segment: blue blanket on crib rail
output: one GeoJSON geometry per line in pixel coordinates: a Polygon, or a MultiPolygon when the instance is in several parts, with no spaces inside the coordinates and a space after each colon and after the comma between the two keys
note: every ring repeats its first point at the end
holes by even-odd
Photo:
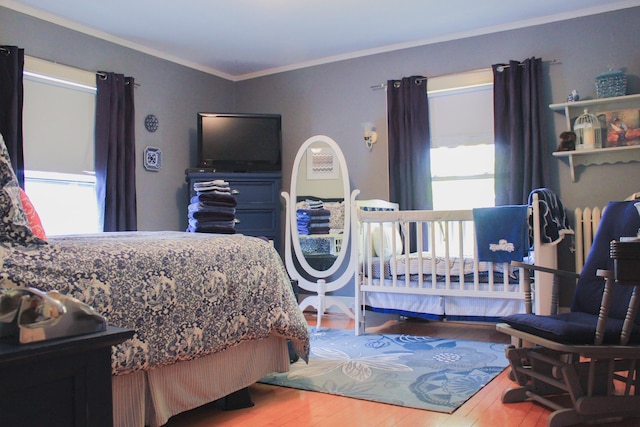
{"type": "Polygon", "coordinates": [[[500,262],[522,261],[523,257],[527,254],[529,247],[528,240],[527,205],[511,205],[488,208],[479,208],[473,209],[473,213],[479,261],[500,262]]]}
{"type": "MultiPolygon", "coordinates": [[[[562,202],[554,192],[546,188],[539,188],[531,191],[528,198],[529,205],[533,205],[533,196],[537,193],[540,204],[540,238],[543,243],[552,243],[560,238],[560,231],[565,230],[571,230],[566,212],[562,202]]],[[[529,218],[529,237],[531,242],[533,242],[533,218],[529,218]]]]}

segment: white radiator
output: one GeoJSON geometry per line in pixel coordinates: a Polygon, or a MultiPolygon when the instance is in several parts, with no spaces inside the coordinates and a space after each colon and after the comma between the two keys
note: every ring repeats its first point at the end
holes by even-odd
{"type": "Polygon", "coordinates": [[[581,272],[584,262],[589,252],[604,209],[604,208],[595,207],[591,208],[588,207],[584,208],[575,208],[575,258],[576,272],[581,272]]]}

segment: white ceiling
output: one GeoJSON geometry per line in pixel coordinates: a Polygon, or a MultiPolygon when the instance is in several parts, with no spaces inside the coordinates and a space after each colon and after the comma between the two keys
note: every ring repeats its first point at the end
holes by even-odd
{"type": "Polygon", "coordinates": [[[218,76],[235,81],[308,66],[404,48],[557,21],[640,5],[640,0],[15,0],[0,0],[0,5],[218,76]]]}

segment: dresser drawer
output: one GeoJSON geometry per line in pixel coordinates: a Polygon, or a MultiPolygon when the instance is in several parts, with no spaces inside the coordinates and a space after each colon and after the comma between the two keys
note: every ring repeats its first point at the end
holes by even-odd
{"type": "Polygon", "coordinates": [[[274,229],[276,228],[276,220],[279,226],[279,214],[278,217],[273,209],[251,209],[247,210],[243,209],[238,209],[236,212],[237,223],[235,228],[238,232],[251,231],[258,231],[262,230],[272,234],[274,229]]]}
{"type": "Polygon", "coordinates": [[[278,202],[279,192],[280,188],[276,188],[276,181],[229,181],[229,184],[239,205],[264,203],[271,204],[278,202]]]}

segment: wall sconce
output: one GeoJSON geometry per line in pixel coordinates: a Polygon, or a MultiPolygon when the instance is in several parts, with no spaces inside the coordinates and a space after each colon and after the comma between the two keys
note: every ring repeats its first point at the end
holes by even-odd
{"type": "Polygon", "coordinates": [[[376,129],[371,122],[366,122],[362,124],[364,131],[364,140],[366,145],[369,150],[372,150],[373,145],[377,140],[377,134],[376,129]]]}

